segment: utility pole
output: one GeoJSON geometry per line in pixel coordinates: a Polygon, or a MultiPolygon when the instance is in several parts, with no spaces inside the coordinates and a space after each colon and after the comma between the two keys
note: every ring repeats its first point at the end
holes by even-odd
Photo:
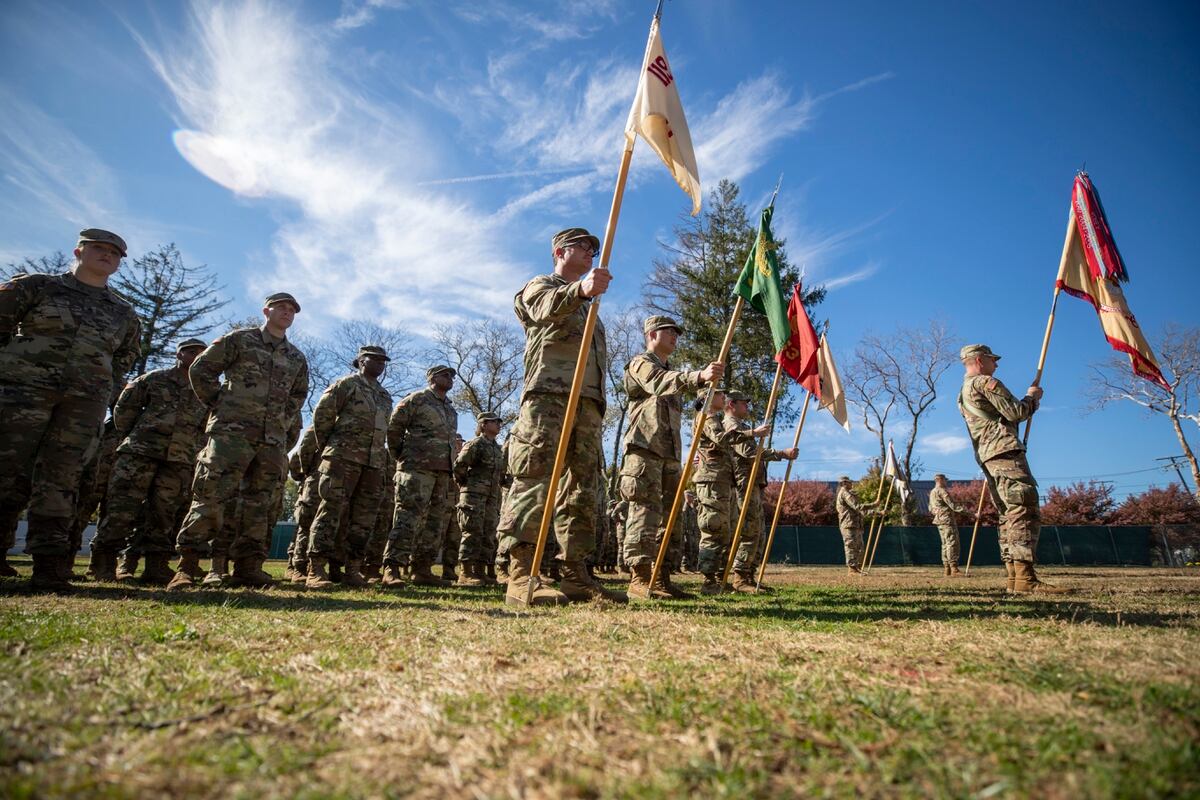
{"type": "Polygon", "coordinates": [[[1183,460],[1183,456],[1172,456],[1154,459],[1160,461],[1170,461],[1170,466],[1174,467],[1179,479],[1179,481],[1185,491],[1193,500],[1198,505],[1200,505],[1200,500],[1190,489],[1185,479],[1181,468],[1179,462],[1183,460]]]}

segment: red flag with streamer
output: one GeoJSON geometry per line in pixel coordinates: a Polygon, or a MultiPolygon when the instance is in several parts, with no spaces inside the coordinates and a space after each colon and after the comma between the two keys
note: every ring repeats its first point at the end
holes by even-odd
{"type": "Polygon", "coordinates": [[[820,347],[818,338],[803,306],[801,284],[797,283],[794,287],[793,295],[789,304],[787,314],[791,329],[791,335],[786,345],[775,357],[785,372],[809,391],[816,399],[821,400],[818,358],[820,347]]]}

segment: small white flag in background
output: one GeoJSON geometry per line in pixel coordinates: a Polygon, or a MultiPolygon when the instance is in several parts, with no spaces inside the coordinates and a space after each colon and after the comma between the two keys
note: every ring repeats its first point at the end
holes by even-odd
{"type": "Polygon", "coordinates": [[[899,492],[902,501],[906,501],[909,493],[905,476],[899,466],[897,458],[895,454],[892,441],[889,439],[886,461],[881,475],[886,478],[890,477],[894,488],[899,492]]]}
{"type": "Polygon", "coordinates": [[[845,393],[830,349],[826,337],[822,334],[818,356],[818,364],[821,390],[819,397],[820,408],[828,409],[836,421],[848,432],[850,431],[845,393]]]}

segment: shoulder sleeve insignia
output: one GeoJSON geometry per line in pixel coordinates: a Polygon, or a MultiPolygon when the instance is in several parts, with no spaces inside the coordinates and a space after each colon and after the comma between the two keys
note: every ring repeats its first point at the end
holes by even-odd
{"type": "Polygon", "coordinates": [[[986,390],[991,391],[995,391],[998,385],[997,379],[991,377],[985,385],[986,390]]]}

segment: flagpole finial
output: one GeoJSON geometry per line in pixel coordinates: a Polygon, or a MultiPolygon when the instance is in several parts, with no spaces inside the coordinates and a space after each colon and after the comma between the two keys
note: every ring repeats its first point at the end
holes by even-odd
{"type": "Polygon", "coordinates": [[[776,198],[779,192],[783,177],[782,171],[779,178],[773,193],[769,206],[773,208],[776,198]]]}
{"type": "Polygon", "coordinates": [[[655,13],[653,19],[658,21],[661,17],[664,0],[658,0],[655,13]]]}

